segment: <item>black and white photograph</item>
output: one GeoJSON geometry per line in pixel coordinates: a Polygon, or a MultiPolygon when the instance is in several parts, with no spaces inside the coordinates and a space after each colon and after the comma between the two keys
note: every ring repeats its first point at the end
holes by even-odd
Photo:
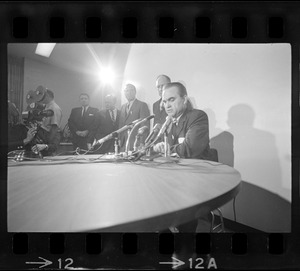
{"type": "Polygon", "coordinates": [[[7,48],[8,103],[7,182],[7,232],[158,232],[189,233],[210,232],[231,233],[238,232],[291,233],[292,171],[291,114],[292,70],[291,44],[286,43],[235,44],[163,43],[8,43],[7,48]]]}

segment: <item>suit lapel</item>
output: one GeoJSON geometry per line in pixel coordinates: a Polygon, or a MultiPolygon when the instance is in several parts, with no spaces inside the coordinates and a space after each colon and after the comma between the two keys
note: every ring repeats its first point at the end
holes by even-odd
{"type": "Polygon", "coordinates": [[[133,110],[134,112],[134,108],[135,108],[137,103],[137,99],[136,98],[129,109],[128,114],[126,114],[126,104],[125,107],[125,112],[126,116],[125,120],[127,120],[127,119],[131,114],[133,110]]]}
{"type": "Polygon", "coordinates": [[[185,113],[184,113],[179,120],[176,131],[177,136],[179,136],[181,132],[184,128],[184,124],[186,120],[187,117],[185,113]]]}
{"type": "Polygon", "coordinates": [[[172,138],[174,143],[176,144],[181,133],[184,129],[184,124],[187,118],[186,114],[184,113],[180,118],[178,123],[177,126],[174,124],[172,124],[172,138]]]}
{"type": "Polygon", "coordinates": [[[124,121],[125,123],[129,115],[130,111],[130,109],[127,114],[126,112],[126,108],[127,104],[125,104],[122,110],[124,111],[124,114],[123,114],[125,117],[124,121]]]}

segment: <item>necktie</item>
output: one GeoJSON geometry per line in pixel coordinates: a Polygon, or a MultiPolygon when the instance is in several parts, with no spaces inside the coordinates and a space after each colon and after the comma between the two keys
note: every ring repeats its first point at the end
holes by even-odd
{"type": "Polygon", "coordinates": [[[176,118],[174,118],[172,122],[172,129],[171,127],[172,138],[175,145],[177,142],[177,135],[178,119],[176,118]]]}
{"type": "Polygon", "coordinates": [[[173,124],[173,125],[178,126],[178,118],[175,118],[172,120],[173,124]]]}
{"type": "Polygon", "coordinates": [[[164,105],[162,99],[160,103],[160,109],[159,107],[160,111],[161,113],[164,109],[164,105]]]}
{"type": "Polygon", "coordinates": [[[82,112],[82,118],[84,116],[86,109],[87,108],[83,107],[82,112]]]}
{"type": "Polygon", "coordinates": [[[114,110],[110,110],[111,112],[111,116],[112,122],[115,122],[114,110]]]}
{"type": "Polygon", "coordinates": [[[126,115],[128,115],[130,107],[130,103],[128,103],[126,107],[126,115]]]}

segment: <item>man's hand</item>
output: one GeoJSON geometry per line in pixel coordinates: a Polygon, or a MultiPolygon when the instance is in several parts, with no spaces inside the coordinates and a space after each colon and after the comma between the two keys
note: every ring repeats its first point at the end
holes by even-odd
{"type": "MultiPolygon", "coordinates": [[[[156,152],[161,153],[165,153],[165,143],[163,142],[159,142],[161,143],[156,143],[158,144],[154,145],[153,150],[156,152]]],[[[171,151],[170,150],[170,146],[171,145],[167,144],[167,152],[171,151]]]]}
{"type": "Polygon", "coordinates": [[[30,149],[35,153],[37,153],[49,147],[48,146],[47,144],[37,144],[35,145],[30,149]]]}
{"type": "Polygon", "coordinates": [[[80,136],[81,138],[82,136],[82,131],[76,131],[76,135],[80,136]]]}
{"type": "Polygon", "coordinates": [[[76,134],[81,137],[86,137],[88,134],[88,130],[84,130],[86,131],[76,131],[76,134]]]}
{"type": "Polygon", "coordinates": [[[91,143],[87,143],[87,147],[89,151],[90,149],[91,151],[92,145],[91,143]]]}
{"type": "Polygon", "coordinates": [[[82,136],[85,137],[88,135],[89,131],[88,130],[84,130],[83,132],[82,130],[82,136]]]}
{"type": "Polygon", "coordinates": [[[31,127],[27,132],[27,137],[23,140],[24,144],[25,145],[32,141],[32,140],[36,134],[37,132],[37,127],[31,127]]]}

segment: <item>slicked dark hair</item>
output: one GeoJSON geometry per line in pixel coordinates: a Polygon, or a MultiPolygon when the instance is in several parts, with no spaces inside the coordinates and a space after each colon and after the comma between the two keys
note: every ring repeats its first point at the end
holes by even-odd
{"type": "Polygon", "coordinates": [[[163,86],[163,91],[172,87],[177,87],[177,88],[179,91],[179,95],[182,97],[186,95],[187,95],[187,91],[184,85],[178,82],[170,82],[172,83],[168,83],[163,86]]]}
{"type": "Polygon", "coordinates": [[[82,93],[79,95],[79,99],[81,96],[86,96],[90,99],[89,95],[86,93],[82,93]]]}

